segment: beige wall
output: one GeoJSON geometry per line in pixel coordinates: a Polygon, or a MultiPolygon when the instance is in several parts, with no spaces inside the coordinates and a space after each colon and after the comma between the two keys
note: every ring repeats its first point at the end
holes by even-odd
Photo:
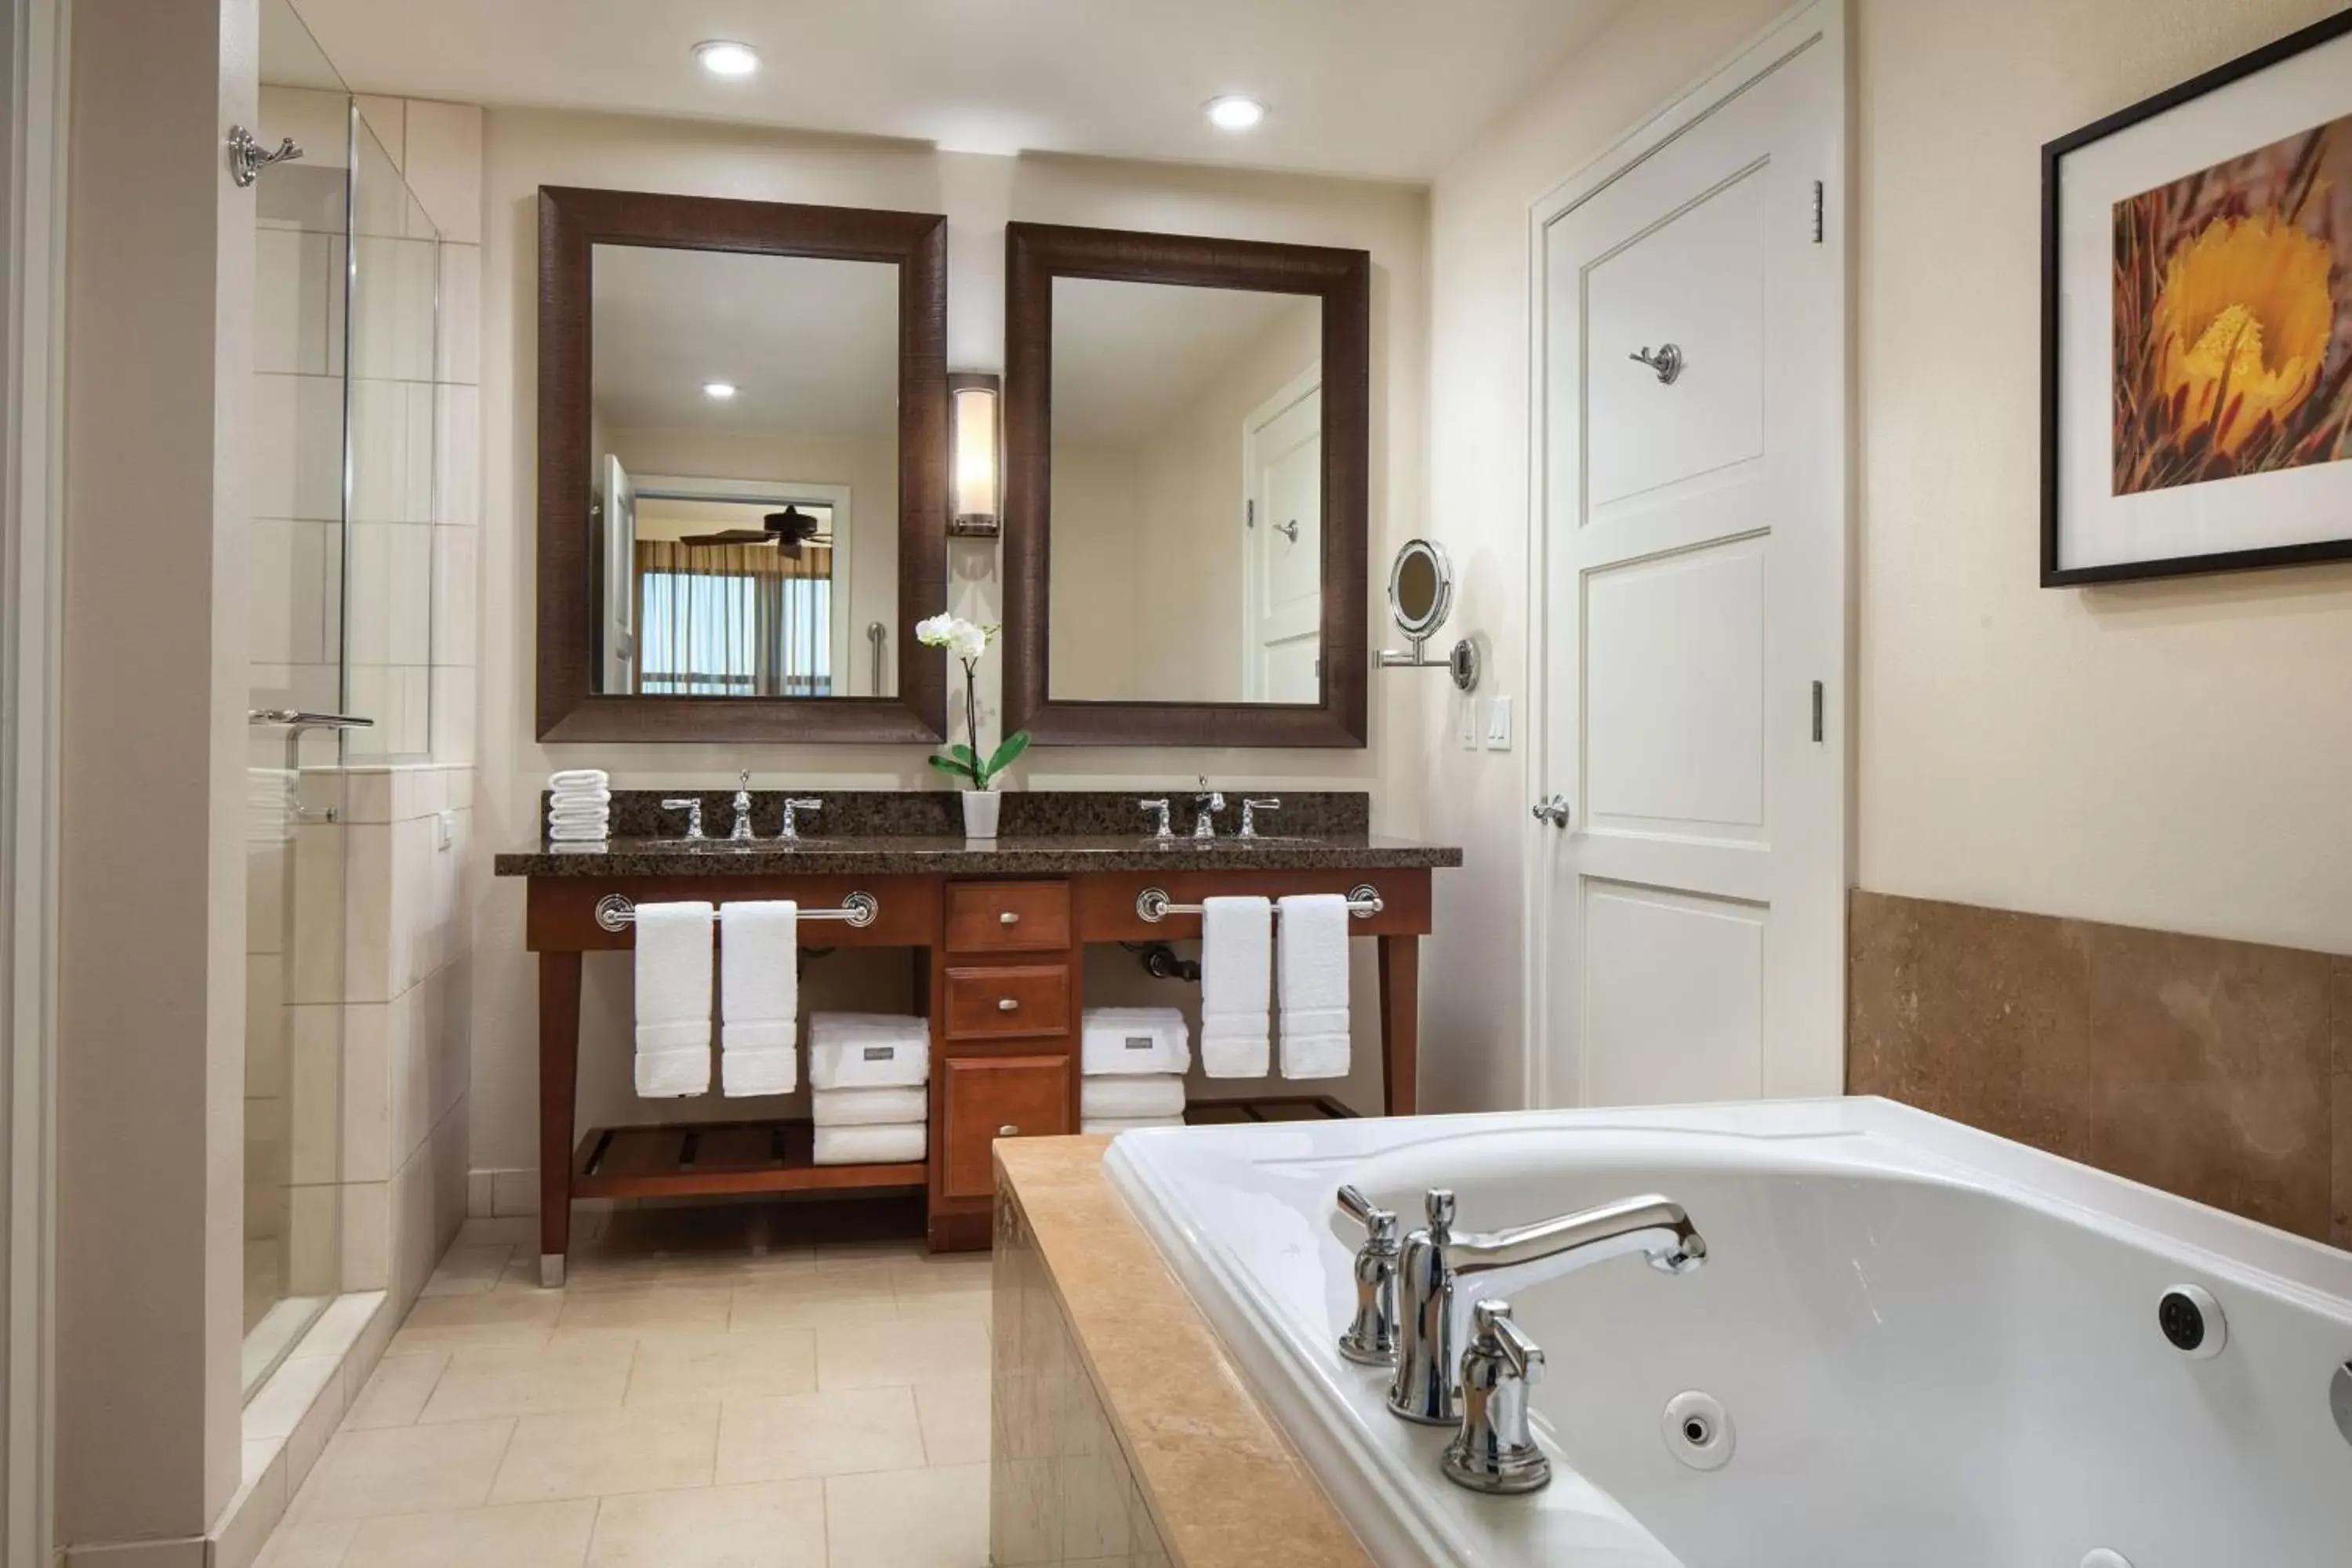
{"type": "MultiPolygon", "coordinates": [[[[834,787],[934,787],[919,747],[539,745],[532,737],[536,187],[548,183],[942,212],[950,221],[950,357],[955,369],[1001,367],[1003,224],[1011,217],[1363,247],[1374,259],[1372,553],[1379,560],[1415,531],[1421,485],[1425,201],[1419,190],[1391,185],[1064,158],[996,159],[872,140],[833,139],[701,123],[494,109],[487,118],[482,329],[486,497],[483,521],[482,774],[469,900],[477,921],[473,1163],[478,1172],[515,1173],[535,1165],[535,987],[521,936],[522,889],[488,876],[488,855],[537,839],[537,793],[553,767],[602,765],[624,786],[721,785],[748,765],[760,784],[802,783],[834,787]]],[[[1160,794],[1204,772],[1230,785],[1371,788],[1381,821],[1408,827],[1412,802],[1387,800],[1378,780],[1399,731],[1386,715],[1395,688],[1376,686],[1370,750],[1311,752],[1103,750],[1034,751],[1018,781],[1023,787],[1118,787],[1160,794]]],[[[993,548],[960,542],[950,546],[950,604],[960,612],[994,620],[1000,604],[993,548]]],[[[592,962],[585,1008],[589,1053],[611,1055],[625,1021],[626,968],[604,976],[592,962]]],[[[1360,1069],[1349,1093],[1377,1096],[1376,1037],[1368,1009],[1358,1028],[1360,1069]]],[[[995,659],[983,669],[984,742],[995,732],[995,659]]],[[[656,1108],[639,1102],[616,1108],[643,1118],[656,1108]]],[[[529,1184],[505,1176],[519,1203],[529,1184]]],[[[583,1084],[583,1115],[596,1108],[583,1084]]]]}
{"type": "Polygon", "coordinates": [[[1113,700],[1136,696],[1137,629],[1142,625],[1134,516],[1138,487],[1137,455],[1130,448],[1056,445],[1052,465],[1051,571],[1057,581],[1086,584],[1085,590],[1049,595],[1049,689],[1057,699],[1113,700]]]}

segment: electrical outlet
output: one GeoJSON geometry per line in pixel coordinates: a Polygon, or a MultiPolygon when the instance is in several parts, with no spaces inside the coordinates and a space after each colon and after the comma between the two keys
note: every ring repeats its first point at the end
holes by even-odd
{"type": "Polygon", "coordinates": [[[1474,695],[1462,699],[1459,731],[1459,742],[1464,751],[1476,751],[1479,742],[1481,702],[1474,695]]]}
{"type": "Polygon", "coordinates": [[[1511,743],[1511,699],[1507,696],[1496,696],[1486,700],[1487,714],[1485,732],[1486,750],[1507,752],[1511,743]]]}

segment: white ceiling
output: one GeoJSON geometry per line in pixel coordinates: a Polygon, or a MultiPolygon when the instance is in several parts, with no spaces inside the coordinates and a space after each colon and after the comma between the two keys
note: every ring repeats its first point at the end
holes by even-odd
{"type": "Polygon", "coordinates": [[[843,437],[892,437],[897,428],[898,268],[887,263],[600,245],[592,249],[593,400],[608,428],[662,428],[843,437]],[[733,383],[738,395],[723,403],[709,399],[699,389],[712,380],[733,383]]]}
{"type": "Polygon", "coordinates": [[[1130,448],[1199,396],[1211,378],[1269,335],[1287,311],[1309,316],[1320,311],[1320,299],[1305,296],[1058,277],[1053,286],[1052,436],[1055,442],[1130,448]]]}
{"type": "Polygon", "coordinates": [[[1414,180],[1430,178],[1483,127],[1633,0],[294,0],[297,7],[352,89],[487,103],[682,115],[934,142],[951,150],[1005,153],[1037,151],[1225,163],[1414,180]],[[713,37],[749,42],[762,51],[766,68],[747,81],[712,79],[691,60],[692,44],[713,37]],[[1222,133],[1205,123],[1200,106],[1227,92],[1249,93],[1271,105],[1267,121],[1246,134],[1222,133]]]}

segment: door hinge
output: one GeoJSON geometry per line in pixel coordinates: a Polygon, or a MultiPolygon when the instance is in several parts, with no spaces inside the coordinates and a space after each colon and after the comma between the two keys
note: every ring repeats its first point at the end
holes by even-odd
{"type": "Polygon", "coordinates": [[[1254,529],[1255,525],[1255,499],[1245,500],[1245,527],[1254,529]]]}
{"type": "Polygon", "coordinates": [[[1821,680],[1811,682],[1811,739],[1816,744],[1824,741],[1824,685],[1821,680]]]}
{"type": "Polygon", "coordinates": [[[1825,189],[1823,181],[1814,180],[1811,188],[1811,238],[1813,243],[1822,244],[1824,238],[1824,222],[1825,189]]]}

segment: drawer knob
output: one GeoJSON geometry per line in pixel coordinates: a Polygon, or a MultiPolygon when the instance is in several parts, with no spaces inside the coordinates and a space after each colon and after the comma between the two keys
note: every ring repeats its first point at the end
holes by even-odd
{"type": "Polygon", "coordinates": [[[1003,1124],[998,1130],[998,1136],[1002,1138],[1010,1138],[1019,1136],[1022,1129],[1016,1124],[1003,1124]]]}
{"type": "Polygon", "coordinates": [[[1016,911],[1007,910],[999,913],[1000,925],[1009,927],[1016,925],[1019,921],[1020,916],[1016,911]]]}
{"type": "Polygon", "coordinates": [[[1018,1010],[1019,1004],[1017,999],[1011,997],[1005,997],[1000,999],[997,1005],[999,1012],[1011,1013],[1018,1010]]]}

